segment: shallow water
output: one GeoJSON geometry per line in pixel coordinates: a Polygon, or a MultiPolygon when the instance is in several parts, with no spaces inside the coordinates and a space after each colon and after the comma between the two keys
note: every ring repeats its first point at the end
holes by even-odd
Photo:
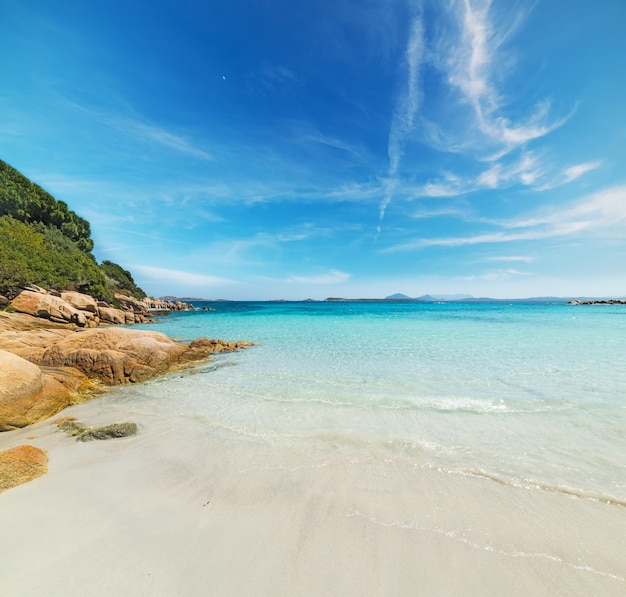
{"type": "MultiPolygon", "coordinates": [[[[409,454],[416,464],[496,479],[506,484],[529,485],[626,504],[626,309],[618,306],[572,306],[560,304],[271,303],[213,303],[216,310],[174,314],[149,327],[186,341],[200,336],[250,340],[258,344],[248,351],[222,356],[196,374],[168,378],[157,383],[127,390],[133,400],[156,412],[200,419],[208,426],[279,442],[315,441],[320,443],[362,445],[371,449],[409,454]]],[[[126,400],[124,391],[115,399],[126,400]]]]}

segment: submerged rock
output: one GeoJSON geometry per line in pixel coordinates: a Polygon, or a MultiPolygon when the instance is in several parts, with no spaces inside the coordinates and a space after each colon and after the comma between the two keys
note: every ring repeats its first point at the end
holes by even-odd
{"type": "Polygon", "coordinates": [[[64,432],[71,437],[76,437],[77,441],[107,440],[109,439],[127,437],[137,434],[137,425],[133,422],[128,422],[116,423],[101,427],[89,426],[83,424],[71,418],[57,420],[58,429],[64,432]]]}

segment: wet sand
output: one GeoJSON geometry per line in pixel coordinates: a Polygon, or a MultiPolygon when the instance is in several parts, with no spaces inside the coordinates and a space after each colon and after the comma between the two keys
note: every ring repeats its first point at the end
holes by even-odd
{"type": "Polygon", "coordinates": [[[49,472],[45,476],[0,495],[0,571],[2,594],[26,596],[123,595],[127,596],[430,595],[553,595],[617,596],[626,593],[626,507],[531,488],[511,487],[486,478],[455,474],[415,464],[405,453],[355,444],[307,443],[239,436],[192,421],[172,420],[108,405],[99,399],[64,411],[86,423],[102,425],[129,419],[139,423],[138,436],[102,442],[78,443],[59,432],[49,420],[24,430],[0,434],[0,450],[26,443],[48,450],[49,472]]]}

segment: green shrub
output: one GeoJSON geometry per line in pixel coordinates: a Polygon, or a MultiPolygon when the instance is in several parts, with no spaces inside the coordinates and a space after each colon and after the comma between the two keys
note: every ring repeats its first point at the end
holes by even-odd
{"type": "Polygon", "coordinates": [[[26,223],[40,223],[47,227],[58,229],[83,252],[90,253],[93,248],[90,226],[88,222],[69,209],[66,203],[58,200],[0,159],[0,216],[7,215],[19,221],[26,223]]]}
{"type": "Polygon", "coordinates": [[[146,293],[136,285],[130,272],[124,269],[119,265],[105,259],[100,266],[100,268],[106,277],[108,288],[114,292],[120,292],[124,294],[128,294],[136,298],[141,299],[145,297],[146,293]]]}
{"type": "Polygon", "coordinates": [[[99,266],[91,252],[93,248],[89,223],[69,209],[66,203],[59,201],[0,159],[0,293],[12,298],[19,292],[20,288],[32,284],[54,290],[75,290],[115,304],[114,293],[119,292],[141,299],[147,295],[137,286],[129,272],[113,262],[105,261],[99,266]]]}
{"type": "Polygon", "coordinates": [[[67,238],[57,228],[47,228],[42,225],[32,226],[16,220],[9,216],[0,216],[0,292],[4,291],[10,295],[15,295],[15,289],[32,284],[56,290],[74,290],[86,293],[98,298],[106,299],[110,297],[105,278],[92,255],[84,253],[75,243],[67,238]]]}

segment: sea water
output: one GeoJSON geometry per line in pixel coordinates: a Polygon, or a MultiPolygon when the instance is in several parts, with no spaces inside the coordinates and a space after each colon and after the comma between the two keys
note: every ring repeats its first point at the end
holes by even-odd
{"type": "Polygon", "coordinates": [[[253,341],[255,346],[140,384],[114,388],[100,397],[63,412],[93,426],[128,420],[138,423],[138,435],[114,441],[80,444],[58,432],[49,421],[1,435],[6,447],[31,442],[49,452],[49,474],[1,495],[0,523],[8,540],[0,543],[3,589],[10,595],[78,595],[88,582],[97,595],[112,595],[123,585],[128,595],[365,595],[622,596],[626,581],[626,307],[526,303],[282,302],[270,303],[218,302],[196,305],[215,309],[173,313],[143,327],[186,341],[199,337],[253,341]]]}
{"type": "Polygon", "coordinates": [[[251,340],[256,346],[246,351],[219,356],[192,375],[173,376],[111,395],[111,400],[128,401],[159,414],[190,419],[234,437],[250,437],[274,444],[363,449],[391,458],[400,453],[416,466],[454,474],[478,476],[514,486],[529,487],[626,505],[626,308],[622,306],[574,306],[561,303],[507,303],[301,302],[229,303],[197,303],[213,309],[174,313],[149,327],[186,342],[198,337],[251,340]]]}

